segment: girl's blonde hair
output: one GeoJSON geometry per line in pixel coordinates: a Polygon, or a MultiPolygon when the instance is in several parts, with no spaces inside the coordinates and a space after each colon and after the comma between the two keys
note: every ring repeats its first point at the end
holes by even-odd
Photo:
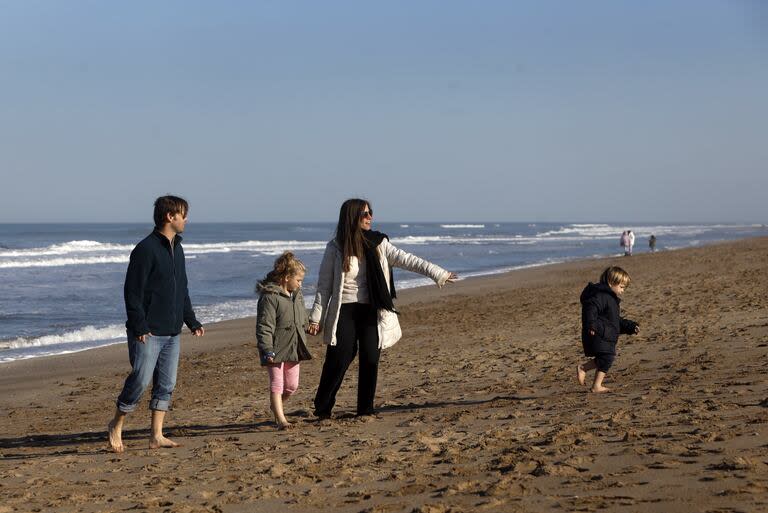
{"type": "Polygon", "coordinates": [[[604,270],[600,277],[600,282],[612,286],[622,285],[627,286],[631,280],[629,273],[620,267],[616,266],[611,266],[604,270]]]}
{"type": "Polygon", "coordinates": [[[286,251],[275,260],[273,268],[258,285],[265,285],[271,283],[281,284],[284,279],[289,278],[301,272],[306,272],[306,267],[291,251],[286,251]]]}

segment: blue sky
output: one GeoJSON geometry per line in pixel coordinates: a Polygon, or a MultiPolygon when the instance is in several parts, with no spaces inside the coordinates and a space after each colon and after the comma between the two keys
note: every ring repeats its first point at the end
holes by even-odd
{"type": "Polygon", "coordinates": [[[334,221],[341,200],[355,195],[371,199],[379,221],[593,221],[767,222],[764,194],[768,189],[768,9],[756,1],[502,1],[318,2],[198,1],[130,2],[18,0],[0,3],[0,171],[3,183],[0,222],[147,221],[154,197],[171,191],[190,199],[192,221],[334,221]]]}

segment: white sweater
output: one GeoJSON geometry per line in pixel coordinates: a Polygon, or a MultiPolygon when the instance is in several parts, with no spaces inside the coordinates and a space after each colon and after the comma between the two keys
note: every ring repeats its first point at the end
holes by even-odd
{"type": "Polygon", "coordinates": [[[365,260],[352,256],[350,259],[350,270],[344,274],[342,293],[342,303],[370,303],[369,296],[365,260]]]}
{"type": "MultiPolygon", "coordinates": [[[[331,240],[327,245],[319,271],[317,290],[309,321],[320,323],[323,330],[325,344],[336,345],[336,331],[342,300],[345,274],[342,266],[343,255],[335,240],[331,240]]],[[[399,267],[432,278],[441,288],[451,275],[445,269],[395,247],[385,238],[377,248],[380,263],[388,288],[390,288],[390,267],[399,267]]],[[[394,345],[402,336],[397,314],[381,308],[378,312],[378,323],[379,347],[383,349],[394,345]]]]}

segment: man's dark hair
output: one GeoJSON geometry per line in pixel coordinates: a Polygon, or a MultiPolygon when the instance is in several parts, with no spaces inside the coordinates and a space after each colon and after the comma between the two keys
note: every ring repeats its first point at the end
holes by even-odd
{"type": "Polygon", "coordinates": [[[157,198],[154,204],[154,219],[155,227],[159,229],[163,228],[167,222],[167,214],[171,215],[180,214],[185,217],[188,212],[189,208],[188,202],[184,199],[180,197],[169,195],[157,198]]]}

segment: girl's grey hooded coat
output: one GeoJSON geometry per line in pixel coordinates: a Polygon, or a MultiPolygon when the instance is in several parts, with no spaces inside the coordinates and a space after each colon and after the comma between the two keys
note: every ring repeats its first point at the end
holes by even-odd
{"type": "Polygon", "coordinates": [[[302,294],[300,289],[289,295],[282,287],[274,283],[259,283],[256,288],[260,295],[257,311],[256,334],[258,348],[262,365],[266,365],[265,354],[270,352],[275,353],[274,363],[286,362],[295,362],[312,358],[307,346],[305,331],[308,324],[307,313],[302,294]]]}
{"type": "MultiPolygon", "coordinates": [[[[335,240],[331,240],[327,245],[320,268],[316,295],[310,317],[310,321],[320,323],[324,333],[324,342],[329,345],[336,346],[336,333],[341,304],[344,275],[342,263],[343,257],[342,252],[335,240]]],[[[450,272],[436,265],[395,247],[385,238],[376,248],[381,268],[388,288],[390,288],[390,267],[399,267],[428,277],[435,281],[438,286],[442,287],[450,277],[450,272]]],[[[379,348],[384,349],[392,346],[400,339],[402,334],[397,314],[381,308],[378,312],[377,325],[379,348]]]]}

